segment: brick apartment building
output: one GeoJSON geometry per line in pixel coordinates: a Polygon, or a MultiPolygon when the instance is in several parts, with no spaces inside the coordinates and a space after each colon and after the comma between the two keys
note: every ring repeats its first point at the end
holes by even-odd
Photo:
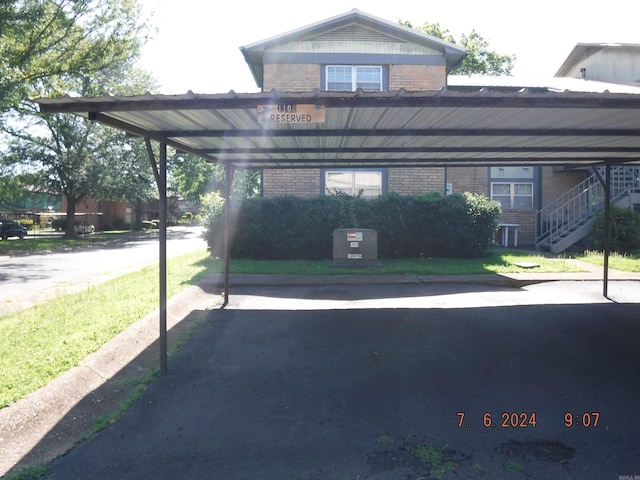
{"type": "MultiPolygon", "coordinates": [[[[273,90],[293,92],[328,91],[394,91],[398,90],[419,91],[446,89],[464,90],[486,88],[510,89],[533,88],[558,88],[555,83],[562,83],[562,88],[579,91],[594,91],[615,90],[612,85],[586,81],[582,79],[554,78],[545,81],[507,77],[459,77],[449,75],[467,54],[461,47],[401,25],[372,16],[357,10],[240,48],[258,86],[265,92],[273,90]]],[[[501,203],[503,212],[500,222],[519,225],[519,242],[524,245],[534,245],[539,237],[541,210],[573,187],[589,178],[594,173],[586,169],[566,169],[562,167],[530,166],[471,167],[434,167],[343,169],[336,168],[282,169],[263,170],[263,196],[268,197],[283,195],[312,196],[337,191],[371,197],[391,192],[408,195],[436,192],[447,194],[467,191],[486,195],[501,203]]],[[[640,93],[640,87],[619,86],[625,92],[640,93]]]]}

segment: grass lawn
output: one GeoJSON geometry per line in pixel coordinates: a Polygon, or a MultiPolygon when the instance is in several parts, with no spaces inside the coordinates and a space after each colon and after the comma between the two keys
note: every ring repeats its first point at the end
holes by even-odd
{"type": "MultiPolygon", "coordinates": [[[[612,253],[609,257],[609,268],[629,272],[640,272],[640,254],[631,255],[612,253]]],[[[580,260],[595,264],[595,265],[604,266],[604,257],[602,252],[586,251],[584,253],[575,257],[580,260]]]]}
{"type": "MultiPolygon", "coordinates": [[[[238,274],[311,274],[315,275],[366,274],[398,274],[421,275],[470,274],[534,272],[580,272],[585,270],[562,258],[547,258],[543,256],[520,251],[494,250],[482,257],[473,259],[435,258],[409,259],[395,259],[381,260],[382,265],[377,267],[359,268],[337,267],[331,266],[329,261],[287,260],[264,260],[230,259],[230,272],[238,274]],[[514,265],[520,262],[528,262],[541,265],[532,269],[527,269],[514,265]]],[[[223,262],[217,260],[212,263],[212,271],[223,272],[223,262]]]]}
{"type": "MultiPolygon", "coordinates": [[[[40,388],[60,374],[74,366],[126,328],[157,308],[159,300],[158,285],[158,267],[155,265],[90,288],[85,291],[61,297],[18,313],[0,317],[0,408],[40,388]]],[[[206,274],[209,264],[207,251],[203,249],[168,260],[168,296],[174,295],[206,274]]]]}

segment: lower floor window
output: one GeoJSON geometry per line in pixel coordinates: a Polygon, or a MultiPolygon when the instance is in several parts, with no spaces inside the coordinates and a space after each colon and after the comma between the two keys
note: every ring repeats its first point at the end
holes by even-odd
{"type": "Polygon", "coordinates": [[[491,196],[492,200],[499,201],[503,209],[529,209],[533,208],[533,183],[517,183],[495,182],[491,184],[491,196]]]}
{"type": "Polygon", "coordinates": [[[371,198],[379,196],[383,193],[383,176],[381,171],[374,171],[342,170],[338,171],[326,170],[324,181],[326,194],[345,194],[355,196],[360,195],[365,198],[371,198]]]}

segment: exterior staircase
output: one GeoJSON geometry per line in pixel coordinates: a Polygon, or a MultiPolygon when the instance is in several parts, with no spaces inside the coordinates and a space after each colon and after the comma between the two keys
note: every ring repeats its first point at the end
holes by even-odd
{"type": "MultiPolygon", "coordinates": [[[[605,173],[605,167],[598,167],[591,176],[536,213],[536,247],[555,253],[560,253],[580,240],[590,233],[593,227],[595,213],[604,209],[605,191],[604,181],[605,173]]],[[[635,192],[640,192],[640,167],[619,166],[611,168],[610,177],[610,196],[612,205],[619,204],[626,200],[628,196],[635,192]]]]}

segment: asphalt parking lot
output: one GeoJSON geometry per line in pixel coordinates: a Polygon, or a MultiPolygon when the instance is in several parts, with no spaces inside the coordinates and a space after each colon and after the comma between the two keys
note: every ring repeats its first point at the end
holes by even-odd
{"type": "Polygon", "coordinates": [[[155,383],[121,420],[51,464],[52,479],[372,479],[482,478],[493,479],[614,479],[640,475],[640,444],[638,416],[640,349],[638,282],[621,282],[611,286],[616,303],[601,297],[599,282],[554,282],[519,288],[483,285],[403,285],[296,287],[249,287],[235,289],[227,309],[212,311],[201,328],[170,363],[169,374],[155,383]]]}

